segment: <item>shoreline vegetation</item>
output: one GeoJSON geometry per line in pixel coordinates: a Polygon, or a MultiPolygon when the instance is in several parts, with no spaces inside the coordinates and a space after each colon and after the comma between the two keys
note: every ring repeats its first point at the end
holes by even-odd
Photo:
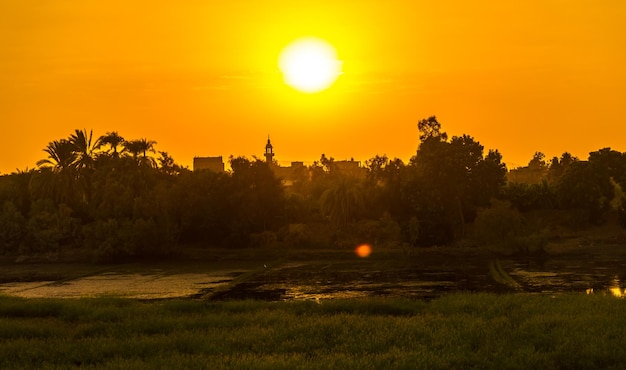
{"type": "Polygon", "coordinates": [[[358,299],[325,301],[277,302],[247,301],[211,302],[192,300],[141,301],[115,298],[59,300],[55,299],[23,299],[0,296],[0,366],[4,369],[33,368],[137,368],[306,369],[329,368],[389,369],[506,368],[510,369],[621,368],[626,360],[625,300],[608,296],[573,294],[550,296],[519,294],[476,294],[456,293],[428,301],[397,299],[358,299]]]}
{"type": "Polygon", "coordinates": [[[499,255],[542,256],[553,245],[566,243],[595,228],[607,226],[605,234],[578,244],[585,248],[592,244],[605,249],[610,245],[620,250],[626,243],[626,203],[623,188],[626,184],[626,154],[606,148],[590,153],[586,160],[576,158],[566,152],[550,160],[537,151],[526,166],[508,170],[498,149],[487,150],[474,138],[466,134],[449,138],[434,115],[418,122],[419,141],[415,155],[408,162],[378,154],[361,165],[350,160],[351,167],[324,155],[311,166],[300,166],[286,178],[281,178],[271,152],[264,161],[257,158],[231,157],[229,172],[195,171],[180,167],[166,151],[155,151],[156,142],[146,139],[127,140],[114,131],[96,138],[91,131],[77,129],[67,137],[49,143],[37,168],[0,176],[0,255],[14,258],[19,262],[61,260],[69,255],[99,263],[114,263],[168,259],[181,255],[187,247],[233,249],[326,249],[351,250],[365,243],[378,250],[398,248],[409,254],[433,247],[486,251],[499,255]]]}
{"type": "MultiPolygon", "coordinates": [[[[521,257],[542,259],[557,258],[584,259],[589,258],[626,260],[626,230],[611,221],[603,225],[587,225],[577,230],[561,228],[545,231],[541,250],[533,252],[520,250],[506,245],[482,245],[473,238],[468,237],[449,245],[424,246],[416,248],[408,245],[380,243],[370,245],[374,256],[382,256],[382,258],[401,259],[407,257],[460,257],[483,258],[486,262],[496,258],[521,257]]],[[[167,262],[175,263],[234,261],[263,261],[283,259],[292,260],[305,259],[328,260],[354,258],[356,246],[346,245],[339,248],[335,246],[328,247],[318,246],[303,247],[276,242],[269,245],[240,248],[207,246],[202,244],[181,244],[169,253],[165,255],[146,256],[142,258],[128,258],[110,261],[98,259],[98,251],[88,250],[79,246],[68,246],[51,251],[30,254],[6,253],[0,255],[0,266],[40,264],[49,265],[94,265],[110,265],[114,263],[131,264],[135,263],[144,264],[167,262]]]]}

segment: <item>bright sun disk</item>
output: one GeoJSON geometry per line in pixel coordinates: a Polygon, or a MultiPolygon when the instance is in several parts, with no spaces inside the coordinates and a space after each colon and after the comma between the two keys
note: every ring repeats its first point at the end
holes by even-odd
{"type": "Polygon", "coordinates": [[[303,38],[295,41],[284,48],[279,58],[279,66],[286,84],[302,92],[309,93],[313,93],[321,91],[329,87],[334,83],[341,73],[341,63],[337,58],[336,50],[328,43],[323,40],[315,38],[303,38]]]}

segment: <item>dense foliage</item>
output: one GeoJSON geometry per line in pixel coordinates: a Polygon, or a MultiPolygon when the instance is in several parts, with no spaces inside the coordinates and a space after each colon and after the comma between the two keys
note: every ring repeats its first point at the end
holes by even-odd
{"type": "Polygon", "coordinates": [[[359,243],[417,246],[450,243],[470,237],[485,245],[496,245],[515,237],[520,250],[529,250],[528,243],[541,245],[540,228],[532,227],[526,215],[539,211],[567,212],[568,226],[603,223],[615,212],[626,225],[626,210],[621,189],[626,185],[626,154],[606,148],[592,153],[585,162],[566,153],[547,162],[543,153],[537,152],[526,167],[507,171],[498,150],[485,151],[482,145],[468,134],[449,139],[434,116],[418,122],[420,141],[415,155],[406,165],[402,160],[378,156],[366,161],[361,173],[347,172],[323,154],[320,161],[294,172],[287,187],[275,176],[270,165],[256,158],[230,157],[230,172],[191,171],[176,164],[168,152],[155,152],[156,142],[145,139],[126,140],[115,131],[94,139],[88,130],[76,130],[67,138],[51,141],[44,150],[47,156],[39,162],[37,169],[0,176],[0,252],[13,255],[51,254],[70,249],[87,251],[98,260],[164,256],[176,253],[181,245],[242,247],[274,245],[319,246],[354,246],[359,243]]]}

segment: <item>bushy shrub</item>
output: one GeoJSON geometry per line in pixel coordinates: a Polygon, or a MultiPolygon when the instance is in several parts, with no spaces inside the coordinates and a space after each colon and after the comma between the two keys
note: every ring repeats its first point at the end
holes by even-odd
{"type": "Polygon", "coordinates": [[[623,202],[622,202],[617,211],[619,223],[624,228],[626,228],[626,204],[623,202]]]}
{"type": "Polygon", "coordinates": [[[488,246],[493,245],[499,245],[507,242],[522,235],[522,216],[519,211],[511,207],[509,203],[493,200],[491,208],[484,209],[480,210],[474,224],[477,240],[481,243],[488,246]]]}
{"type": "Polygon", "coordinates": [[[263,231],[263,232],[251,234],[250,239],[250,243],[252,247],[272,247],[276,246],[278,239],[276,233],[271,231],[263,231]]]}
{"type": "Polygon", "coordinates": [[[22,215],[11,201],[5,201],[0,212],[0,253],[12,253],[16,252],[22,240],[23,235],[25,232],[26,221],[22,215]]]}
{"type": "Polygon", "coordinates": [[[123,256],[128,256],[132,254],[133,247],[131,241],[121,237],[124,233],[124,229],[128,227],[129,220],[120,220],[111,218],[107,220],[96,220],[83,228],[84,244],[93,254],[95,260],[99,262],[114,260],[123,256]]]}
{"type": "Polygon", "coordinates": [[[402,240],[402,230],[400,226],[388,213],[384,213],[382,217],[378,220],[363,220],[357,223],[351,234],[356,243],[367,243],[375,245],[379,247],[394,247],[400,244],[402,240]]]}
{"type": "Polygon", "coordinates": [[[532,184],[526,183],[510,182],[503,189],[503,198],[510,202],[517,209],[522,212],[544,209],[554,209],[557,203],[557,196],[555,192],[554,186],[546,181],[541,181],[543,182],[532,184]]]}
{"type": "Polygon", "coordinates": [[[279,233],[279,240],[288,248],[326,248],[333,245],[333,241],[335,237],[335,231],[331,226],[325,223],[308,223],[306,224],[298,223],[296,224],[290,224],[283,228],[279,233]]]}
{"type": "Polygon", "coordinates": [[[535,230],[528,223],[519,211],[511,206],[508,202],[504,202],[493,200],[491,208],[480,210],[474,225],[475,234],[477,241],[486,247],[507,253],[517,253],[534,255],[543,253],[547,244],[547,239],[540,230],[535,230]]]}
{"type": "Polygon", "coordinates": [[[420,233],[420,223],[418,219],[414,216],[408,220],[408,221],[405,227],[405,230],[406,238],[411,246],[416,245],[419,239],[420,233]]]}
{"type": "Polygon", "coordinates": [[[285,244],[293,246],[297,246],[301,245],[305,242],[306,238],[306,225],[301,223],[297,223],[293,224],[286,225],[288,226],[282,230],[282,238],[285,244]]]}
{"type": "Polygon", "coordinates": [[[137,218],[139,219],[119,219],[97,220],[84,227],[83,237],[86,245],[93,253],[94,259],[98,262],[106,262],[124,260],[137,257],[159,257],[169,254],[173,243],[166,227],[158,224],[152,219],[137,218]]]}
{"type": "Polygon", "coordinates": [[[31,215],[26,224],[26,236],[25,241],[20,247],[20,253],[25,254],[48,252],[58,252],[61,246],[74,246],[78,241],[81,231],[80,221],[76,218],[72,217],[73,210],[64,204],[60,204],[56,207],[50,200],[40,200],[32,204],[31,215]]]}
{"type": "Polygon", "coordinates": [[[548,241],[545,235],[538,233],[534,233],[526,236],[521,236],[514,238],[511,242],[511,249],[520,253],[530,255],[534,255],[543,254],[548,241]]]}

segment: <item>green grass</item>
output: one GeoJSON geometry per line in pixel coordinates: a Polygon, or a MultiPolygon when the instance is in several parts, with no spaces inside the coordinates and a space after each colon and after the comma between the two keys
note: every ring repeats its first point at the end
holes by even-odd
{"type": "Polygon", "coordinates": [[[213,303],[185,300],[146,302],[113,298],[72,300],[0,298],[0,368],[67,368],[71,367],[125,369],[159,368],[272,369],[317,369],[321,368],[354,369],[417,369],[480,368],[493,369],[622,368],[626,360],[626,300],[604,296],[567,295],[555,297],[530,295],[454,294],[428,302],[397,299],[376,299],[278,303],[251,301],[217,302],[213,303]]]}

